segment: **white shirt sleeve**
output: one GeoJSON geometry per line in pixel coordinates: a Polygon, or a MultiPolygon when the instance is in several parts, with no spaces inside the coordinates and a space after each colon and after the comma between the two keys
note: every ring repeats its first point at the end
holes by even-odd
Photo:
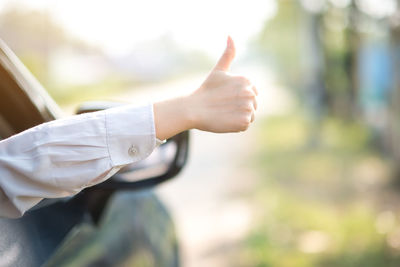
{"type": "Polygon", "coordinates": [[[0,141],[0,217],[20,217],[29,209],[45,198],[56,198],[74,195],[86,187],[102,182],[113,175],[123,166],[143,159],[150,155],[156,145],[153,111],[152,104],[141,106],[135,106],[129,105],[92,113],[88,113],[45,123],[32,128],[4,140],[0,141]]]}

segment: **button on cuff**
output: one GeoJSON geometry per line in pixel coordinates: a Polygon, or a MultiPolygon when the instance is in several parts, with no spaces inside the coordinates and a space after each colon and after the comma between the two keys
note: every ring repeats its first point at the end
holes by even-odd
{"type": "Polygon", "coordinates": [[[145,158],[151,154],[156,145],[153,113],[151,104],[143,106],[136,106],[130,105],[106,110],[106,118],[107,144],[110,156],[112,166],[120,166],[136,162],[145,158]]]}
{"type": "Polygon", "coordinates": [[[139,150],[138,150],[137,146],[133,145],[131,145],[128,150],[128,154],[132,157],[134,157],[138,155],[139,154],[139,150]]]}

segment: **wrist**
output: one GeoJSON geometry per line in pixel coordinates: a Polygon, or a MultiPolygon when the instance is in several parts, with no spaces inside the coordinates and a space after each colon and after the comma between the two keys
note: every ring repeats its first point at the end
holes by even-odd
{"type": "Polygon", "coordinates": [[[192,94],[191,94],[179,98],[179,107],[181,108],[180,112],[181,112],[182,119],[186,129],[187,130],[196,128],[196,120],[197,116],[196,116],[194,111],[195,109],[195,102],[193,98],[194,98],[192,94]]]}
{"type": "Polygon", "coordinates": [[[154,103],[153,105],[154,115],[154,120],[156,133],[156,137],[161,140],[167,139],[179,133],[189,129],[193,128],[193,123],[192,116],[190,110],[190,103],[189,97],[185,96],[186,97],[180,97],[154,103]]]}

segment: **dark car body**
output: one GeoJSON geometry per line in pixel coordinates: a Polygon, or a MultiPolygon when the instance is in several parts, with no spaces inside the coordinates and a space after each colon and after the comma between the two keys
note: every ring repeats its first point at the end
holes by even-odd
{"type": "MultiPolygon", "coordinates": [[[[102,184],[86,189],[74,197],[59,199],[46,199],[17,219],[0,218],[0,266],[179,266],[179,250],[173,223],[168,211],[152,190],[158,184],[175,176],[185,164],[188,151],[188,133],[185,132],[172,138],[154,151],[151,157],[138,164],[126,167],[119,173],[102,184]]],[[[34,126],[61,117],[58,106],[6,45],[0,39],[0,137],[3,139],[34,126]]],[[[115,105],[109,103],[92,103],[82,105],[78,113],[91,112],[115,105]]]]}

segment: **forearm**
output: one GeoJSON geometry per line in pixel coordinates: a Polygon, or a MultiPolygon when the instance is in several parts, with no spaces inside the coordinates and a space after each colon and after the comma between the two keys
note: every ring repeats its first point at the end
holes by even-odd
{"type": "Polygon", "coordinates": [[[158,102],[153,104],[154,116],[154,120],[156,133],[156,137],[161,140],[167,139],[179,133],[187,130],[193,128],[193,124],[189,114],[190,110],[190,106],[188,102],[188,97],[185,96],[158,102]]]}
{"type": "Polygon", "coordinates": [[[152,109],[150,105],[136,106],[131,104],[106,110],[74,116],[49,122],[35,127],[8,138],[0,141],[0,217],[18,217],[35,205],[44,198],[58,198],[73,195],[85,188],[102,182],[117,172],[121,167],[141,160],[147,157],[155,147],[155,136],[152,117],[152,109]]]}

